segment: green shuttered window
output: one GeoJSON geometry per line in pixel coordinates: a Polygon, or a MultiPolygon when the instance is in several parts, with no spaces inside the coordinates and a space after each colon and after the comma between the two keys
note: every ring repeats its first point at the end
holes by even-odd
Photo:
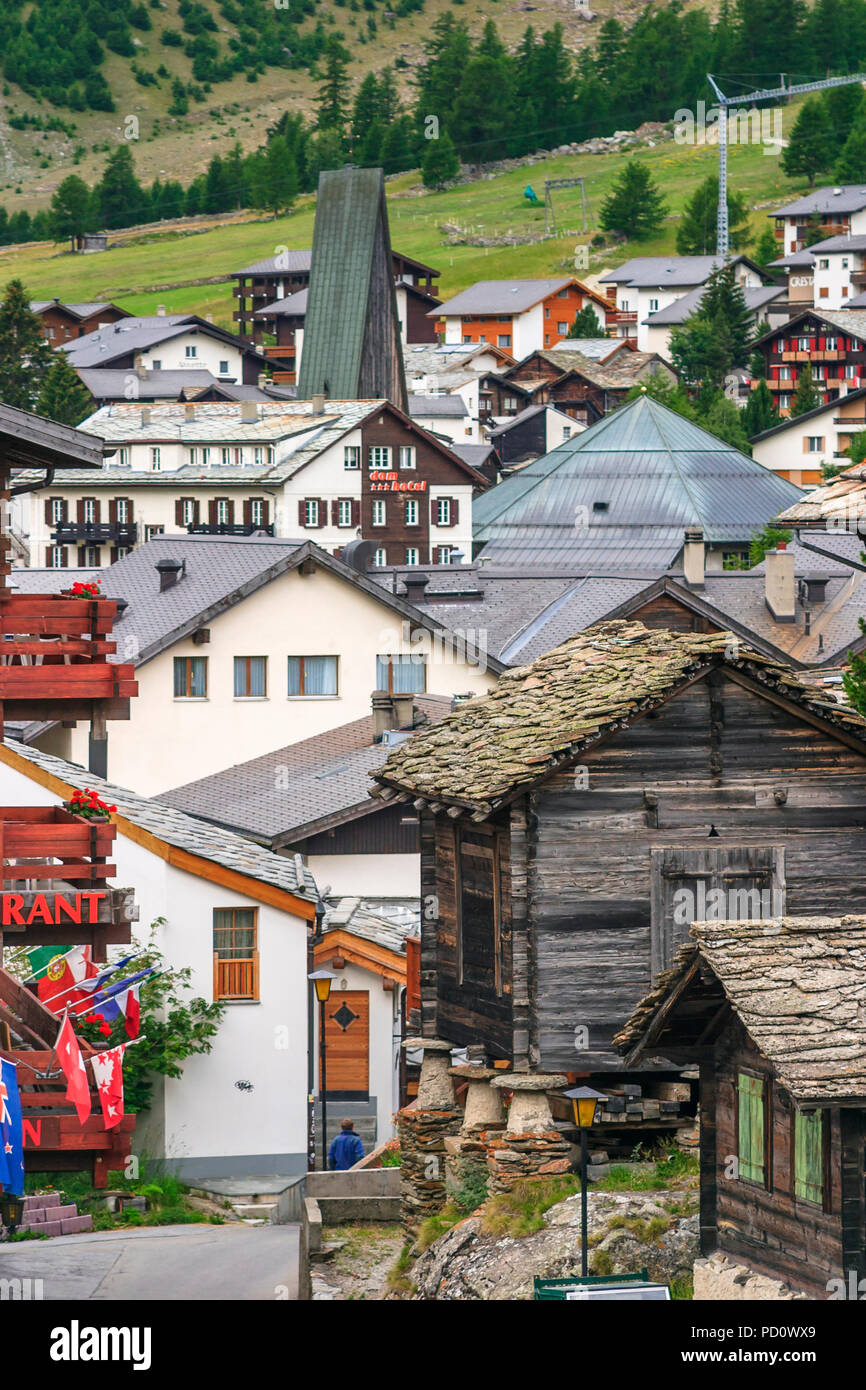
{"type": "Polygon", "coordinates": [[[738,1155],[740,1179],[766,1185],[765,1165],[765,1083],[762,1079],[740,1071],[738,1075],[738,1155]]]}
{"type": "Polygon", "coordinates": [[[806,1113],[795,1112],[794,1123],[795,1195],[797,1199],[823,1206],[823,1118],[820,1112],[806,1113]]]}

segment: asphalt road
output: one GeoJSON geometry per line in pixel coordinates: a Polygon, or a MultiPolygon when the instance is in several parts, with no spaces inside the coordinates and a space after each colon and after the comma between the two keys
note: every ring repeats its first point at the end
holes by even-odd
{"type": "Polygon", "coordinates": [[[105,1300],[143,1301],[170,1300],[196,1301],[219,1300],[293,1300],[296,1296],[298,1281],[299,1228],[292,1225],[240,1226],[195,1225],[103,1232],[0,1245],[0,1279],[42,1279],[44,1301],[105,1300]]]}

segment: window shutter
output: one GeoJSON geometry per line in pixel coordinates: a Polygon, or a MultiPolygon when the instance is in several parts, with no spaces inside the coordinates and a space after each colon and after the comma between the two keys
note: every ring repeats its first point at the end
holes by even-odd
{"type": "Polygon", "coordinates": [[[134,517],[134,513],[133,500],[128,498],[123,499],[127,505],[127,524],[132,524],[134,517]]]}
{"type": "Polygon", "coordinates": [[[83,499],[78,499],[76,506],[76,518],[78,524],[83,524],[84,520],[84,503],[83,499]]]}
{"type": "Polygon", "coordinates": [[[178,498],[175,504],[175,523],[180,526],[184,524],[183,515],[183,503],[184,499],[178,498]]]}
{"type": "Polygon", "coordinates": [[[200,502],[197,500],[193,500],[193,524],[198,525],[200,520],[200,502]]]}
{"type": "Polygon", "coordinates": [[[300,527],[305,527],[306,523],[306,507],[305,500],[301,499],[298,503],[298,517],[300,527]]]}
{"type": "Polygon", "coordinates": [[[328,506],[327,499],[320,499],[319,503],[318,518],[319,516],[318,524],[320,528],[324,527],[327,523],[328,511],[328,506]]]}
{"type": "Polygon", "coordinates": [[[824,1122],[821,1112],[807,1113],[795,1111],[794,1121],[795,1137],[795,1196],[799,1199],[819,1204],[823,1202],[823,1142],[824,1122]]]}
{"type": "Polygon", "coordinates": [[[118,558],[118,547],[112,546],[110,549],[110,563],[115,563],[118,558]]]}
{"type": "Polygon", "coordinates": [[[79,568],[84,567],[86,562],[86,548],[80,545],[77,552],[77,560],[79,568]]]}
{"type": "Polygon", "coordinates": [[[453,527],[458,523],[459,515],[459,503],[457,498],[450,498],[450,523],[453,527]]]}
{"type": "Polygon", "coordinates": [[[361,504],[359,500],[353,499],[351,503],[351,518],[352,526],[356,527],[360,525],[361,513],[361,504]]]}
{"type": "Polygon", "coordinates": [[[263,499],[262,502],[262,525],[267,527],[270,523],[270,514],[269,509],[270,505],[268,501],[263,499]]]}
{"type": "Polygon", "coordinates": [[[44,504],[44,519],[47,524],[52,524],[53,520],[52,513],[52,509],[53,499],[49,498],[46,498],[44,504]]]}
{"type": "Polygon", "coordinates": [[[331,501],[331,525],[336,527],[339,523],[339,501],[331,501]]]}
{"type": "Polygon", "coordinates": [[[109,524],[116,524],[117,520],[117,499],[111,499],[109,502],[109,524]]]}
{"type": "Polygon", "coordinates": [[[765,1183],[765,1087],[763,1079],[741,1072],[738,1076],[738,1145],[739,1177],[751,1182],[765,1183]]]}
{"type": "Polygon", "coordinates": [[[95,498],[94,503],[94,524],[99,524],[101,520],[101,504],[99,500],[95,498]]]}
{"type": "Polygon", "coordinates": [[[215,525],[217,522],[217,503],[216,499],[211,499],[208,503],[208,521],[210,525],[215,525]]]}
{"type": "Polygon", "coordinates": [[[47,545],[45,552],[45,568],[52,568],[52,555],[53,547],[47,545]]]}
{"type": "Polygon", "coordinates": [[[250,499],[243,500],[242,506],[243,524],[249,526],[252,522],[252,508],[250,499]]]}

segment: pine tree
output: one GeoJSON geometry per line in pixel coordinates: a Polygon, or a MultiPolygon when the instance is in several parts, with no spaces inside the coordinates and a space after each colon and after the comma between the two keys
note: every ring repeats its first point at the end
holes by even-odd
{"type": "Polygon", "coordinates": [[[141,219],[142,209],[145,200],[143,191],[136,177],[132,152],[128,143],[123,143],[109,156],[101,181],[96,190],[100,212],[101,225],[109,230],[129,226],[141,219]]]}
{"type": "Polygon", "coordinates": [[[791,131],[788,144],[781,155],[781,166],[785,174],[791,178],[806,177],[810,187],[814,186],[816,176],[829,170],[832,165],[838,146],[838,140],[830,122],[826,106],[817,98],[809,98],[803,105],[791,131]]]}
{"type": "Polygon", "coordinates": [[[43,322],[30,310],[29,299],[21,280],[14,279],[7,284],[0,308],[0,400],[12,407],[25,410],[32,410],[41,388],[43,380],[51,364],[52,354],[45,340],[43,322]]]}
{"type": "Polygon", "coordinates": [[[752,259],[764,269],[780,256],[781,249],[773,231],[770,227],[766,227],[761,233],[753,252],[752,259]]]}
{"type": "Polygon", "coordinates": [[[849,130],[833,172],[833,178],[842,183],[861,183],[866,177],[866,115],[862,115],[849,130]]]}
{"type": "Polygon", "coordinates": [[[604,230],[618,233],[630,239],[641,240],[649,237],[660,228],[664,220],[667,206],[660,192],[653,181],[648,168],[637,159],[631,159],[626,164],[620,176],[614,183],[612,191],[601,207],[600,224],[604,230]]]}
{"type": "Polygon", "coordinates": [[[298,192],[298,176],[294,159],[283,137],[275,137],[268,144],[264,166],[265,194],[265,201],[275,217],[280,212],[290,208],[298,192]]]}
{"type": "Polygon", "coordinates": [[[705,402],[700,423],[708,431],[748,456],[751,452],[748,438],[744,428],[743,413],[735,402],[718,391],[705,402]]]}
{"type": "MultiPolygon", "coordinates": [[[[843,688],[850,703],[859,714],[866,716],[866,655],[853,653],[849,657],[848,667],[842,674],[843,688]]],[[[860,623],[861,632],[866,633],[866,624],[861,617],[860,623]]]]}
{"type": "Polygon", "coordinates": [[[347,70],[351,56],[337,36],[332,35],[327,38],[319,63],[319,88],[316,100],[319,109],[318,126],[319,131],[336,130],[342,138],[348,119],[348,104],[349,81],[347,70]]]}
{"type": "Polygon", "coordinates": [[[814,381],[810,363],[805,362],[798,374],[795,389],[791,404],[791,418],[795,418],[816,408],[823,403],[823,393],[819,391],[814,381]]]}
{"type": "Polygon", "coordinates": [[[771,392],[765,379],[761,378],[756,386],[751,392],[743,411],[743,424],[745,432],[750,439],[780,423],[780,416],[771,392]]]}
{"type": "MultiPolygon", "coordinates": [[[[715,253],[717,242],[717,224],[719,189],[718,176],[710,175],[700,184],[686,204],[676,234],[676,250],[679,255],[705,255],[715,253]]],[[[727,199],[730,247],[736,251],[742,250],[749,240],[749,211],[745,197],[728,189],[727,199]]]]}
{"type": "Polygon", "coordinates": [[[736,268],[731,262],[711,272],[697,312],[713,325],[725,354],[728,367],[744,367],[748,359],[748,348],[752,337],[751,314],[746,304],[744,293],[736,277],[736,268]]]}
{"type": "Polygon", "coordinates": [[[381,163],[385,174],[390,174],[404,172],[413,167],[414,159],[412,148],[412,124],[410,116],[399,116],[386,128],[381,148],[381,163]]]}
{"type": "Polygon", "coordinates": [[[576,316],[567,336],[569,339],[596,338],[605,336],[605,329],[600,323],[591,305],[585,304],[576,316]]]}
{"type": "Polygon", "coordinates": [[[460,171],[460,161],[451,138],[446,131],[442,131],[437,139],[429,141],[422,165],[422,180],[425,187],[438,190],[457,177],[460,171]]]}
{"type": "Polygon", "coordinates": [[[91,195],[89,187],[78,175],[70,174],[61,183],[51,198],[50,213],[52,233],[57,240],[70,239],[73,251],[80,245],[86,231],[92,230],[92,212],[91,195]]]}
{"type": "Polygon", "coordinates": [[[52,363],[44,377],[35,408],[36,414],[60,423],[75,426],[81,423],[93,410],[92,398],[68,360],[64,351],[55,352],[52,363]]]}

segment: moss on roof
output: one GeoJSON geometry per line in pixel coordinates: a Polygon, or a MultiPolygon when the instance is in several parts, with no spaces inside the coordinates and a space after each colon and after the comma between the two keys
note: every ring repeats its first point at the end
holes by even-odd
{"type": "Polygon", "coordinates": [[[440,723],[396,748],[375,778],[380,788],[372,794],[388,795],[388,786],[433,802],[469,808],[482,819],[521,786],[529,785],[568,761],[612,729],[656,705],[699,670],[719,663],[739,668],[830,721],[866,739],[866,719],[802,683],[790,668],[756,653],[732,633],[694,634],[647,628],[639,622],[619,620],[597,624],[526,666],[504,672],[495,690],[465,703],[440,723]]]}

